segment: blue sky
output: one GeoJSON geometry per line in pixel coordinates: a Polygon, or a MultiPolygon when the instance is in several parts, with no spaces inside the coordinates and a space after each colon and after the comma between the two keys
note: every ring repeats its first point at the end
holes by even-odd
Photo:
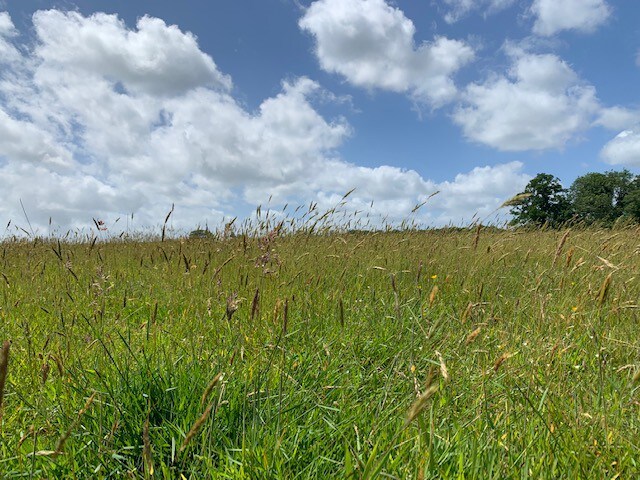
{"type": "Polygon", "coordinates": [[[626,168],[640,174],[640,3],[620,0],[240,0],[225,2],[20,0],[0,2],[0,180],[5,186],[0,221],[24,227],[23,203],[34,229],[45,234],[49,227],[87,229],[100,217],[115,231],[114,220],[133,214],[138,228],[160,224],[172,203],[177,205],[173,220],[176,229],[219,224],[230,217],[250,215],[256,205],[268,202],[277,215],[284,205],[317,202],[321,208],[332,208],[346,191],[356,188],[344,209],[365,210],[372,216],[398,222],[409,217],[426,225],[461,224],[491,214],[504,200],[519,192],[537,172],[556,174],[566,186],[584,172],[626,168]],[[412,215],[411,208],[429,198],[427,204],[412,215]]]}

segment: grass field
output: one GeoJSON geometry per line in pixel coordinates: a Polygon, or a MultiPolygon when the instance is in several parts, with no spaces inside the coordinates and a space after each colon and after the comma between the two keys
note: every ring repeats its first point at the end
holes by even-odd
{"type": "Polygon", "coordinates": [[[5,478],[401,478],[637,478],[640,474],[640,230],[636,228],[541,231],[482,229],[355,233],[270,233],[199,240],[72,242],[17,240],[0,243],[0,340],[6,340],[0,359],[0,388],[4,378],[0,443],[0,477],[5,478]]]}

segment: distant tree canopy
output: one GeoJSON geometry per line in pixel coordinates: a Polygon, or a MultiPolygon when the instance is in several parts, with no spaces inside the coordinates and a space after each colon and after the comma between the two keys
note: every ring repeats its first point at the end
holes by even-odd
{"type": "Polygon", "coordinates": [[[511,208],[511,212],[514,216],[512,223],[516,225],[541,225],[546,224],[556,227],[569,222],[598,223],[610,225],[620,218],[626,218],[640,222],[640,176],[635,176],[627,170],[601,173],[588,173],[577,178],[568,190],[563,188],[559,180],[551,175],[543,173],[536,175],[527,185],[522,193],[524,199],[511,208]]]}
{"type": "Polygon", "coordinates": [[[559,225],[567,221],[570,217],[570,206],[566,190],[562,186],[559,179],[549,174],[540,173],[530,181],[521,194],[529,194],[520,203],[512,208],[511,212],[519,224],[530,224],[539,226],[548,223],[554,226],[559,225]]]}

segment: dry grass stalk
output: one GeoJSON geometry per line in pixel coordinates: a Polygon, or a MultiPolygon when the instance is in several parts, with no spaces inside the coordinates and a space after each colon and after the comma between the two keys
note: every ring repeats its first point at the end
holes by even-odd
{"type": "Polygon", "coordinates": [[[209,416],[214,405],[213,403],[210,403],[199,419],[194,423],[189,431],[186,436],[178,452],[182,452],[188,445],[195,436],[199,430],[206,421],[209,416]]]}
{"type": "Polygon", "coordinates": [[[514,196],[504,202],[499,208],[501,208],[511,206],[517,206],[522,204],[524,200],[525,200],[533,195],[532,193],[528,192],[526,193],[521,193],[514,196]]]}
{"type": "Polygon", "coordinates": [[[472,302],[469,302],[469,303],[463,313],[462,312],[461,321],[463,323],[465,323],[472,311],[473,307],[474,306],[472,302]]]}
{"type": "Polygon", "coordinates": [[[260,295],[259,292],[259,288],[256,288],[256,290],[252,303],[250,318],[251,321],[253,321],[256,314],[258,312],[260,295]]]}
{"type": "Polygon", "coordinates": [[[448,371],[448,370],[444,361],[443,357],[440,352],[436,351],[436,355],[438,358],[440,365],[440,372],[445,382],[449,382],[450,378],[448,371]]]}
{"type": "Polygon", "coordinates": [[[0,351],[0,427],[3,413],[3,403],[5,383],[7,376],[9,355],[10,345],[11,345],[10,341],[5,341],[2,346],[2,348],[0,351]]]}
{"type": "Polygon", "coordinates": [[[605,279],[600,287],[599,292],[597,298],[598,306],[602,306],[606,300],[610,288],[612,277],[612,273],[610,273],[605,279]]]}
{"type": "Polygon", "coordinates": [[[41,379],[43,384],[45,384],[48,378],[48,377],[50,370],[50,366],[48,360],[45,360],[41,367],[41,379]]]}
{"type": "Polygon", "coordinates": [[[208,398],[208,397],[213,389],[223,377],[224,376],[223,372],[221,372],[216,375],[208,385],[204,391],[201,398],[201,406],[204,406],[208,398]]]}
{"type": "Polygon", "coordinates": [[[394,293],[397,293],[397,288],[395,280],[395,275],[393,274],[391,274],[390,277],[392,289],[394,293]]]}
{"type": "Polygon", "coordinates": [[[572,246],[567,253],[565,267],[569,267],[570,266],[574,251],[575,251],[575,247],[572,246]]]}
{"type": "Polygon", "coordinates": [[[505,361],[513,356],[514,355],[508,352],[505,352],[496,360],[493,366],[494,371],[498,372],[498,370],[505,361]]]}
{"type": "Polygon", "coordinates": [[[56,355],[52,355],[52,357],[56,364],[58,371],[59,376],[62,377],[64,376],[64,366],[60,357],[61,356],[56,355]]]}
{"type": "Polygon", "coordinates": [[[238,298],[237,292],[234,292],[227,297],[226,304],[226,316],[228,321],[230,322],[233,315],[237,310],[239,306],[240,301],[238,298]]]}
{"type": "Polygon", "coordinates": [[[554,267],[562,251],[564,244],[565,244],[571,230],[569,229],[568,229],[561,238],[556,249],[553,260],[552,265],[554,267]]]}
{"type": "Polygon", "coordinates": [[[149,476],[154,476],[154,465],[149,434],[149,426],[150,406],[149,402],[149,406],[143,429],[143,458],[146,470],[149,476]]]}
{"type": "Polygon", "coordinates": [[[480,333],[482,329],[482,327],[478,327],[466,337],[465,344],[466,345],[467,345],[474,341],[476,338],[480,333]]]}
{"type": "Polygon", "coordinates": [[[55,451],[50,455],[57,456],[63,453],[64,447],[66,442],[70,436],[72,432],[78,424],[82,416],[87,412],[94,400],[97,393],[98,392],[94,392],[88,399],[84,406],[78,413],[76,419],[72,423],[67,430],[58,440],[55,451]]]}
{"type": "Polygon", "coordinates": [[[426,384],[425,390],[413,403],[408,411],[405,426],[408,425],[415,420],[428,404],[428,400],[437,392],[439,388],[438,384],[434,382],[435,377],[433,369],[430,369],[426,384]]]}
{"type": "Polygon", "coordinates": [[[429,296],[429,307],[432,307],[436,299],[436,298],[438,291],[439,290],[437,285],[434,285],[429,296]]]}
{"type": "Polygon", "coordinates": [[[477,225],[476,230],[473,242],[473,249],[476,250],[479,242],[480,232],[482,228],[482,225],[480,224],[477,225]]]}
{"type": "Polygon", "coordinates": [[[640,368],[639,368],[634,375],[632,379],[633,382],[635,383],[639,381],[640,381],[640,368]]]}
{"type": "Polygon", "coordinates": [[[288,311],[289,299],[285,300],[283,318],[283,323],[282,332],[286,337],[288,325],[288,311]]]}

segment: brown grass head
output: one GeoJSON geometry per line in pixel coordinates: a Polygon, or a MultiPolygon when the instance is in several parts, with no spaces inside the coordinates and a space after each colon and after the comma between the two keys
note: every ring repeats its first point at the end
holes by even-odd
{"type": "Polygon", "coordinates": [[[497,372],[502,365],[505,361],[513,356],[514,355],[508,352],[505,352],[495,361],[493,366],[493,370],[497,372]]]}
{"type": "Polygon", "coordinates": [[[223,372],[221,372],[216,375],[208,385],[204,391],[201,398],[201,406],[204,406],[210,394],[213,389],[219,382],[224,376],[223,372]]]}
{"type": "Polygon", "coordinates": [[[189,431],[186,435],[184,440],[178,452],[182,452],[188,445],[195,436],[199,430],[206,421],[209,416],[214,405],[214,403],[210,403],[201,416],[192,426],[189,431]]]}
{"type": "Polygon", "coordinates": [[[554,256],[552,264],[554,267],[562,251],[564,244],[565,244],[571,230],[567,228],[567,230],[561,238],[557,246],[554,256]]]}
{"type": "Polygon", "coordinates": [[[479,335],[482,329],[482,327],[478,327],[467,336],[465,340],[465,345],[467,345],[474,341],[478,335],[479,335]]]}
{"type": "Polygon", "coordinates": [[[432,307],[435,302],[438,292],[439,289],[437,285],[434,285],[430,293],[429,298],[429,307],[432,307]]]}
{"type": "Polygon", "coordinates": [[[405,426],[406,426],[413,422],[427,406],[431,397],[438,391],[439,385],[434,382],[435,378],[435,372],[433,368],[431,368],[425,385],[425,391],[417,397],[409,409],[407,415],[405,422],[405,426]]]}
{"type": "Polygon", "coordinates": [[[11,344],[10,341],[4,341],[2,347],[0,351],[0,422],[2,421],[4,392],[8,369],[9,352],[11,344]]]}
{"type": "Polygon", "coordinates": [[[609,274],[602,283],[598,293],[597,300],[598,306],[601,307],[605,302],[607,298],[609,292],[612,279],[612,273],[609,274]]]}
{"type": "Polygon", "coordinates": [[[435,353],[438,358],[440,366],[440,372],[445,382],[449,382],[450,378],[448,371],[448,370],[444,361],[443,357],[440,352],[436,351],[435,353]]]}

